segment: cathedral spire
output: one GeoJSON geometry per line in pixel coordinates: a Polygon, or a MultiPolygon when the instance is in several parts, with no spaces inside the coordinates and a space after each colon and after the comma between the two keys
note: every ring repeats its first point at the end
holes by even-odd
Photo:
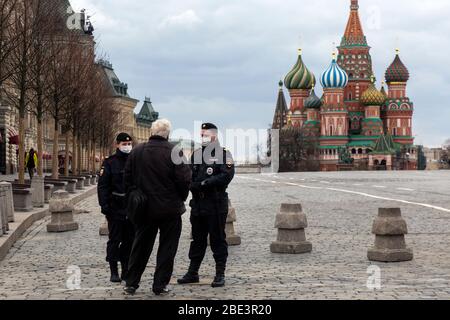
{"type": "Polygon", "coordinates": [[[277,102],[275,112],[272,129],[282,129],[286,124],[286,115],[288,111],[288,109],[286,101],[283,90],[283,83],[280,79],[279,85],[279,89],[277,102]]]}
{"type": "Polygon", "coordinates": [[[352,46],[356,45],[367,46],[366,38],[363,31],[362,26],[359,15],[359,7],[358,0],[351,0],[350,13],[349,19],[347,25],[342,41],[341,46],[352,46]]]}
{"type": "Polygon", "coordinates": [[[351,0],[351,10],[358,10],[359,8],[358,0],[351,0]]]}

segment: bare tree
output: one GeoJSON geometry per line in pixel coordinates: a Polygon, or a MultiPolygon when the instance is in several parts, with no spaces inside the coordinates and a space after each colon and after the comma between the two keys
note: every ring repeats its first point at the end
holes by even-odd
{"type": "Polygon", "coordinates": [[[16,5],[12,16],[13,22],[9,29],[9,33],[18,41],[10,53],[6,70],[13,70],[9,76],[8,81],[11,85],[6,92],[9,99],[17,109],[19,113],[19,183],[24,183],[25,161],[25,147],[24,143],[25,137],[25,119],[27,111],[30,107],[31,99],[30,91],[32,86],[31,75],[31,68],[34,58],[33,44],[35,17],[33,10],[33,1],[20,1],[16,5]]]}
{"type": "Polygon", "coordinates": [[[13,64],[9,61],[12,53],[15,49],[18,44],[17,34],[15,31],[15,12],[17,5],[18,0],[0,0],[0,103],[2,102],[3,94],[3,83],[8,80],[15,69],[13,64]]]}
{"type": "Polygon", "coordinates": [[[59,150],[59,136],[60,126],[67,123],[62,122],[70,113],[70,109],[68,109],[68,101],[72,98],[73,88],[72,82],[81,80],[74,78],[73,66],[76,62],[81,50],[85,49],[79,34],[70,32],[65,33],[56,33],[51,36],[48,43],[50,54],[53,58],[47,66],[46,75],[45,80],[48,84],[46,95],[49,101],[48,110],[54,122],[52,174],[52,178],[58,178],[59,174],[58,158],[59,150]]]}
{"type": "Polygon", "coordinates": [[[48,2],[40,0],[34,0],[34,11],[36,16],[34,25],[33,36],[33,45],[32,47],[34,59],[31,64],[32,88],[32,92],[33,106],[30,111],[36,116],[37,122],[37,140],[38,162],[38,175],[43,177],[43,163],[42,159],[43,155],[44,144],[43,123],[48,101],[45,97],[45,93],[47,89],[47,84],[45,80],[45,72],[47,64],[54,58],[50,53],[48,49],[48,40],[51,34],[54,30],[55,23],[58,13],[54,7],[50,6],[48,2]]]}

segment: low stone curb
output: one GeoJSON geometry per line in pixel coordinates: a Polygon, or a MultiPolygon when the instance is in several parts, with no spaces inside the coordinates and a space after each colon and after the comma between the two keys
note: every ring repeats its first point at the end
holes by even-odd
{"type": "MultiPolygon", "coordinates": [[[[7,234],[0,237],[0,261],[2,261],[15,243],[26,231],[29,228],[36,222],[50,215],[49,207],[47,203],[44,208],[39,208],[30,212],[14,212],[15,222],[9,224],[10,229],[7,234]]],[[[83,191],[71,196],[71,201],[73,205],[75,205],[80,202],[96,194],[97,190],[97,185],[93,186],[90,186],[83,191]]]]}

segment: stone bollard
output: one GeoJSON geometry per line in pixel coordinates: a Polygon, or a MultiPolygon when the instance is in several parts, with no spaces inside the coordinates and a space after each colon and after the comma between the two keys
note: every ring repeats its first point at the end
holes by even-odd
{"type": "Polygon", "coordinates": [[[97,180],[96,175],[92,175],[90,180],[90,184],[92,185],[96,185],[97,184],[97,180]]]}
{"type": "Polygon", "coordinates": [[[28,212],[33,211],[32,194],[32,190],[28,188],[24,188],[22,189],[16,188],[18,189],[13,189],[13,198],[14,210],[18,212],[28,212]]]}
{"type": "MultiPolygon", "coordinates": [[[[0,226],[4,225],[3,224],[3,212],[2,203],[0,203],[0,226]]],[[[0,238],[3,234],[3,229],[4,228],[0,227],[0,238]]],[[[0,200],[2,200],[1,197],[0,195],[0,200]]]]}
{"type": "Polygon", "coordinates": [[[85,187],[89,187],[91,185],[90,181],[91,183],[91,176],[86,174],[87,175],[83,175],[85,178],[85,182],[84,180],[85,186],[85,187]]]}
{"type": "Polygon", "coordinates": [[[107,236],[109,235],[108,222],[106,218],[105,218],[103,223],[101,225],[99,229],[99,235],[102,236],[107,236]]]}
{"type": "Polygon", "coordinates": [[[307,216],[302,212],[302,208],[301,204],[282,204],[279,215],[277,213],[275,227],[278,228],[278,232],[277,241],[273,242],[270,248],[272,253],[294,254],[307,253],[312,251],[312,244],[306,240],[305,229],[307,226],[307,216]]]}
{"type": "Polygon", "coordinates": [[[74,221],[73,216],[74,207],[70,199],[68,192],[60,190],[54,193],[49,205],[49,210],[51,214],[51,222],[47,226],[47,232],[62,232],[78,230],[79,227],[77,222],[74,221]]]}
{"type": "Polygon", "coordinates": [[[226,229],[225,227],[226,233],[226,240],[229,246],[241,245],[241,237],[235,234],[234,223],[237,219],[236,218],[236,213],[235,208],[233,208],[230,199],[228,202],[228,214],[226,222],[226,229]]]}
{"type": "Polygon", "coordinates": [[[40,208],[44,207],[45,199],[45,190],[44,185],[45,185],[43,176],[42,177],[37,176],[32,179],[31,183],[32,195],[32,200],[33,206],[37,208],[40,208]]]}
{"type": "Polygon", "coordinates": [[[14,212],[13,193],[12,184],[7,182],[0,182],[0,188],[4,188],[4,189],[6,193],[6,209],[8,220],[8,222],[15,222],[14,212]]]}
{"type": "Polygon", "coordinates": [[[7,222],[6,203],[6,194],[2,191],[4,190],[0,189],[0,236],[1,236],[7,232],[7,222]]]}
{"type": "Polygon", "coordinates": [[[3,184],[0,188],[0,226],[1,234],[6,234],[9,229],[8,219],[7,204],[7,198],[6,189],[3,184]]]}
{"type": "Polygon", "coordinates": [[[84,190],[85,188],[84,186],[86,178],[84,177],[77,177],[77,184],[76,188],[79,190],[84,190]]]}
{"type": "Polygon", "coordinates": [[[409,261],[413,259],[413,250],[406,247],[405,236],[408,232],[406,221],[402,217],[400,208],[380,208],[378,216],[373,223],[372,232],[375,236],[375,246],[368,250],[368,258],[370,261],[387,262],[396,262],[409,261]]]}
{"type": "Polygon", "coordinates": [[[52,184],[45,184],[44,187],[44,201],[47,205],[48,204],[51,198],[53,193],[54,185],[52,184]]]}

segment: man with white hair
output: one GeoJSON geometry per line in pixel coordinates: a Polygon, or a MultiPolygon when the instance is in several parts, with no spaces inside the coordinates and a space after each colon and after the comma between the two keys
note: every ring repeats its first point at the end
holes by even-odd
{"type": "Polygon", "coordinates": [[[123,291],[133,295],[138,288],[143,273],[146,267],[153,248],[158,231],[160,232],[160,241],[157,256],[157,263],[154,275],[153,291],[156,295],[167,294],[169,291],[167,287],[173,274],[174,261],[178,247],[182,226],[181,215],[186,211],[185,202],[188,196],[192,173],[181,151],[176,150],[174,145],[168,141],[171,129],[171,125],[168,120],[162,119],[153,123],[151,130],[151,137],[147,143],[139,145],[130,155],[126,165],[124,177],[126,190],[128,195],[134,190],[139,190],[146,198],[143,210],[139,210],[139,222],[135,219],[136,232],[129,263],[129,269],[126,279],[126,286],[123,291]],[[172,153],[176,151],[184,160],[179,164],[172,161],[172,153]]]}

